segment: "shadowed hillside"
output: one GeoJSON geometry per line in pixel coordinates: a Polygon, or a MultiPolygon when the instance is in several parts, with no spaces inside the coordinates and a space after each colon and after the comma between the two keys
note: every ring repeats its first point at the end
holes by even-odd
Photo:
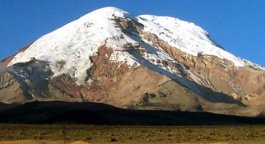
{"type": "MultiPolygon", "coordinates": [[[[7,108],[0,113],[0,122],[5,123],[30,123],[41,124],[46,123],[50,124],[55,123],[66,123],[89,124],[109,124],[144,125],[197,125],[214,124],[212,125],[221,124],[260,124],[265,123],[265,119],[261,118],[240,117],[236,116],[220,115],[202,112],[191,112],[169,111],[147,110],[134,110],[122,109],[118,108],[108,105],[104,104],[87,102],[85,103],[74,103],[54,101],[52,102],[36,102],[27,103],[16,107],[7,108]]],[[[1,105],[1,107],[5,107],[8,105],[1,105]]]]}

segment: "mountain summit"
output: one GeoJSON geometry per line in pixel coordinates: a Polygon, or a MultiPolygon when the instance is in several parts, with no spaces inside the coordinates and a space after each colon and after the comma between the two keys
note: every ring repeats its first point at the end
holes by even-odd
{"type": "Polygon", "coordinates": [[[118,8],[107,7],[93,11],[70,23],[52,32],[45,35],[19,51],[18,53],[3,60],[2,64],[7,65],[7,69],[0,74],[0,102],[7,103],[23,103],[37,100],[42,101],[53,101],[57,100],[69,102],[95,102],[108,104],[123,108],[136,109],[195,111],[202,111],[225,114],[249,116],[255,116],[262,115],[265,102],[265,69],[251,62],[237,57],[230,53],[210,39],[208,33],[200,27],[192,23],[175,18],[162,16],[146,15],[135,16],[118,8]]]}

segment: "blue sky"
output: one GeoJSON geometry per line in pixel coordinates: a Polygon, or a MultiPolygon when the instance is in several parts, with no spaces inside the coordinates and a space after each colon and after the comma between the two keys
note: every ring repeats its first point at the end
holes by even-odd
{"type": "Polygon", "coordinates": [[[228,51],[238,56],[252,61],[265,66],[265,15],[265,0],[0,0],[0,60],[16,52],[21,48],[43,35],[56,29],[68,23],[93,10],[107,6],[112,6],[120,8],[129,12],[134,15],[145,14],[163,15],[176,17],[188,21],[192,22],[204,28],[216,42],[223,46],[228,51]]]}

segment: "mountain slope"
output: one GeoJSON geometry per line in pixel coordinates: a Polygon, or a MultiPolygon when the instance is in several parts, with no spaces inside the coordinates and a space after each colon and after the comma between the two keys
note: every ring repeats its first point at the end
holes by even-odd
{"type": "Polygon", "coordinates": [[[210,39],[207,32],[195,24],[183,21],[175,18],[147,15],[134,16],[122,10],[111,7],[106,7],[92,12],[40,38],[14,56],[8,58],[2,62],[8,65],[7,70],[0,75],[0,101],[6,103],[22,103],[35,100],[46,101],[58,100],[72,102],[81,101],[99,102],[125,108],[138,109],[196,111],[203,111],[226,114],[252,116],[260,115],[263,111],[265,95],[265,72],[263,68],[246,60],[241,59],[226,51],[210,39]]]}

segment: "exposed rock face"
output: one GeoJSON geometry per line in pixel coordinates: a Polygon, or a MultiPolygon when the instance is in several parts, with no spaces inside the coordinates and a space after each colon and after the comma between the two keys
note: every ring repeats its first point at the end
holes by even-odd
{"type": "MultiPolygon", "coordinates": [[[[71,29],[71,24],[65,26],[69,32],[70,35],[63,33],[67,39],[73,35],[82,34],[71,39],[69,43],[61,44],[57,46],[51,43],[51,38],[58,37],[56,31],[45,36],[17,54],[2,61],[3,64],[8,64],[8,69],[0,74],[0,102],[9,103],[22,103],[35,100],[46,101],[59,100],[73,102],[96,102],[108,104],[123,108],[138,109],[174,110],[189,111],[204,111],[225,114],[252,116],[257,116],[262,114],[265,103],[265,73],[264,69],[248,62],[235,57],[222,58],[218,55],[210,54],[199,52],[195,55],[183,51],[179,48],[157,35],[146,30],[147,25],[141,22],[142,20],[133,17],[129,14],[116,9],[110,9],[111,13],[107,12],[107,17],[105,23],[110,23],[106,26],[99,23],[87,22],[84,20],[93,18],[96,12],[84,17],[78,21],[86,23],[72,23],[75,27],[82,26],[76,30],[77,32],[73,34],[71,29]],[[54,55],[43,50],[43,45],[48,48],[57,50],[54,55]],[[97,24],[100,29],[101,33],[94,33],[94,26],[97,24]],[[98,38],[97,34],[103,41],[90,41],[90,39],[98,38]],[[111,36],[106,36],[102,32],[110,32],[111,36]],[[243,67],[236,65],[236,63],[244,63],[243,67]],[[85,32],[78,32],[83,28],[85,32]],[[59,47],[61,47],[63,54],[61,54],[59,47]],[[87,52],[85,48],[92,51],[87,52]],[[89,55],[82,55],[83,52],[89,55]],[[96,46],[91,49],[91,45],[96,46]],[[45,44],[46,37],[48,40],[45,44]],[[91,27],[93,31],[89,31],[91,27]]],[[[223,49],[213,44],[209,44],[213,47],[226,54],[223,49]]],[[[64,31],[63,27],[57,31],[64,31]]],[[[200,48],[200,42],[196,42],[200,48]]],[[[183,39],[179,37],[179,42],[183,39]]],[[[210,41],[206,35],[207,41],[210,41]]]]}
{"type": "Polygon", "coordinates": [[[204,86],[212,89],[218,92],[222,92],[233,97],[235,99],[237,99],[248,105],[263,105],[265,104],[263,100],[264,96],[264,88],[265,82],[264,77],[265,71],[260,69],[255,68],[250,66],[242,67],[237,67],[233,65],[230,61],[213,56],[207,55],[201,55],[197,57],[186,54],[176,49],[165,42],[158,39],[155,35],[151,34],[143,33],[143,37],[150,41],[157,46],[162,48],[172,57],[177,61],[186,69],[190,71],[197,78],[194,81],[204,86]]]}
{"type": "Polygon", "coordinates": [[[13,74],[7,73],[5,73],[1,75],[0,82],[0,97],[1,101],[6,103],[13,102],[22,102],[26,100],[26,96],[23,92],[23,90],[20,86],[20,85],[12,75],[13,74]]]}

